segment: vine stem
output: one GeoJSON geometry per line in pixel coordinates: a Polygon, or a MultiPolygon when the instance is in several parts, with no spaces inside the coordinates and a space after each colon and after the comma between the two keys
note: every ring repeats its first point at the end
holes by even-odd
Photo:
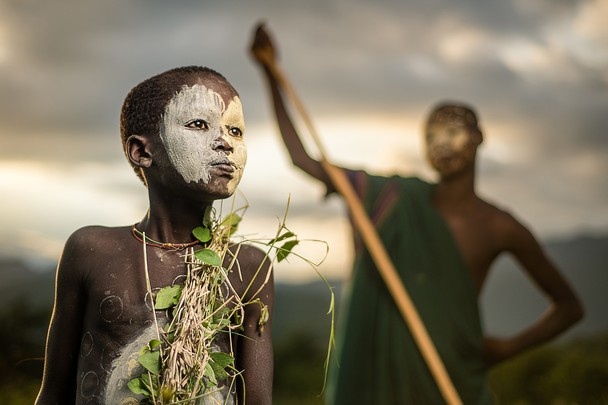
{"type": "MultiPolygon", "coordinates": [[[[160,334],[156,314],[153,296],[152,293],[150,279],[149,274],[147,252],[147,238],[145,232],[142,232],[143,238],[143,251],[144,267],[146,279],[146,284],[150,300],[154,323],[157,335],[158,340],[160,341],[160,334]]],[[[153,404],[156,404],[156,399],[154,394],[154,390],[151,390],[152,400],[153,404]]],[[[150,386],[152,386],[151,376],[148,375],[150,382],[150,386]]],[[[162,357],[162,349],[159,345],[159,349],[162,357]]]]}
{"type": "Polygon", "coordinates": [[[160,341],[160,335],[158,323],[156,315],[155,306],[151,286],[149,274],[148,260],[147,255],[147,240],[146,233],[142,231],[143,241],[143,245],[142,243],[143,248],[144,268],[146,280],[146,284],[150,301],[151,307],[154,323],[156,327],[156,331],[158,340],[160,341]]]}

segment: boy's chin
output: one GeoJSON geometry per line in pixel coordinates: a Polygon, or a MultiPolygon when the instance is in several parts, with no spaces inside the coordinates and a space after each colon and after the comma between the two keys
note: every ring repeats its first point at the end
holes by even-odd
{"type": "Polygon", "coordinates": [[[233,196],[234,194],[234,192],[227,192],[223,193],[219,193],[215,194],[212,196],[212,200],[222,200],[227,199],[233,196]]]}
{"type": "Polygon", "coordinates": [[[221,182],[217,182],[210,185],[206,185],[204,190],[205,194],[209,195],[213,199],[219,200],[228,198],[234,195],[237,189],[238,182],[231,182],[225,183],[221,182]]]}

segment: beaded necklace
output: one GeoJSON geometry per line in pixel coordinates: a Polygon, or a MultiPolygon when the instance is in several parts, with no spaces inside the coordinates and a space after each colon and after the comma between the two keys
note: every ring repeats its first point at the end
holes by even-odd
{"type": "Polygon", "coordinates": [[[156,247],[163,249],[172,250],[181,250],[195,245],[200,242],[197,240],[185,243],[167,243],[156,241],[150,238],[142,232],[137,229],[135,223],[131,229],[134,237],[139,241],[149,246],[156,247]]]}

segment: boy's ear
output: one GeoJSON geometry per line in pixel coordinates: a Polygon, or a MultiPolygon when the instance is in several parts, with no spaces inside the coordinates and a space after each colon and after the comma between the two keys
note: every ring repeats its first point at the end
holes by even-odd
{"type": "Polygon", "coordinates": [[[473,131],[473,139],[474,143],[478,146],[482,144],[483,142],[483,134],[481,130],[479,129],[477,129],[473,131]]]}
{"type": "Polygon", "coordinates": [[[152,162],[152,157],[151,146],[149,138],[139,135],[132,135],[128,137],[126,144],[126,149],[128,157],[132,164],[138,167],[147,168],[151,166],[152,162]]]}

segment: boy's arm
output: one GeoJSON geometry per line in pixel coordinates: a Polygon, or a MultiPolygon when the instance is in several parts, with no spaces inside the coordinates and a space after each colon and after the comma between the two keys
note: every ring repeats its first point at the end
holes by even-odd
{"type": "Polygon", "coordinates": [[[265,30],[263,25],[259,25],[256,31],[254,41],[251,47],[251,52],[255,61],[259,64],[263,71],[270,87],[276,117],[282,138],[290,156],[293,164],[313,177],[325,183],[329,190],[333,189],[329,178],[322,166],[320,162],[312,158],[307,152],[299,136],[287,111],[282,95],[279,83],[273,72],[272,68],[276,61],[276,54],[274,46],[268,34],[265,30]]]}
{"type": "Polygon", "coordinates": [[[76,236],[72,235],[67,241],[57,269],[56,277],[54,306],[47,338],[43,377],[40,391],[36,400],[36,405],[49,404],[66,404],[75,402],[77,374],[77,367],[80,344],[80,340],[85,303],[81,280],[78,274],[79,262],[79,249],[76,236]]]}
{"type": "Polygon", "coordinates": [[[242,270],[246,262],[246,273],[243,278],[244,287],[251,283],[243,298],[244,302],[255,301],[246,305],[243,324],[244,330],[244,336],[240,339],[236,356],[236,363],[237,369],[242,370],[245,398],[241,398],[239,402],[254,405],[270,405],[272,401],[273,372],[274,368],[272,337],[272,318],[274,299],[274,280],[270,261],[261,250],[243,244],[239,258],[242,270]],[[260,302],[255,302],[258,298],[260,302]]]}
{"type": "Polygon", "coordinates": [[[506,228],[504,234],[507,238],[507,249],[521,265],[536,285],[547,297],[550,303],[548,308],[535,323],[509,339],[501,340],[490,338],[486,338],[486,351],[488,364],[492,365],[511,357],[527,349],[548,341],[563,332],[583,317],[584,312],[581,302],[569,283],[547,256],[538,242],[529,230],[509,215],[510,223],[506,228]]]}

